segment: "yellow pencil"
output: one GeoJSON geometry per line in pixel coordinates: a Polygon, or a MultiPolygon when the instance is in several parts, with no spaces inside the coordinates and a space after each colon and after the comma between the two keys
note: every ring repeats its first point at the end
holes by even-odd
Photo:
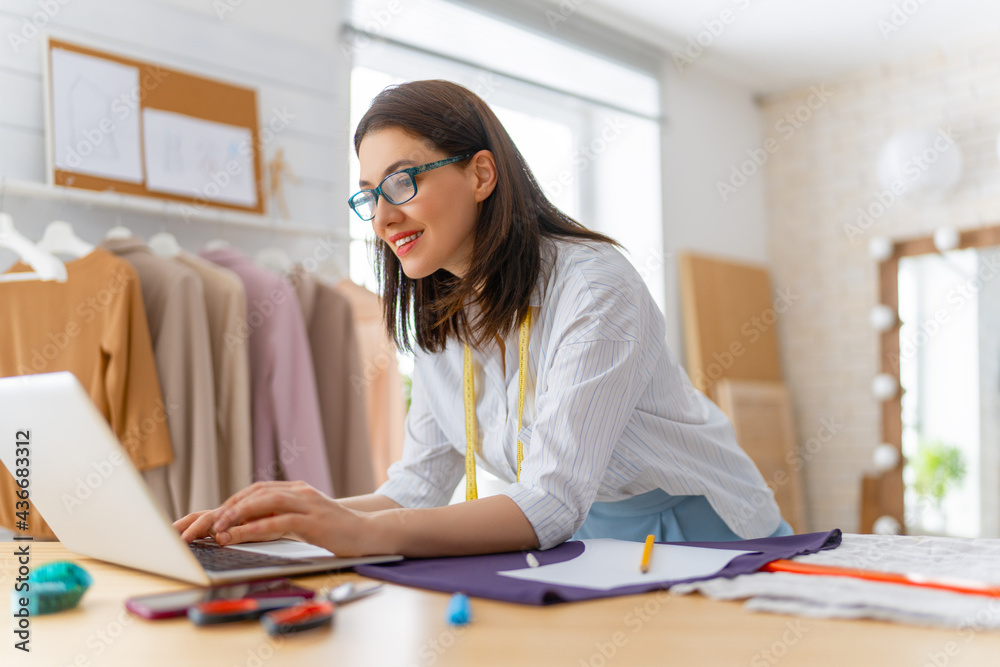
{"type": "Polygon", "coordinates": [[[654,542],[655,538],[653,534],[649,534],[646,539],[642,558],[640,566],[640,571],[643,573],[648,573],[650,565],[654,542]]]}

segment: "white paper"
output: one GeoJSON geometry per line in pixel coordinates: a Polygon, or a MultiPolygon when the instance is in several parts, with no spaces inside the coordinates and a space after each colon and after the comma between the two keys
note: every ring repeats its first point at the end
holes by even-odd
{"type": "Polygon", "coordinates": [[[610,539],[584,539],[584,553],[577,557],[561,563],[501,572],[504,576],[553,584],[604,590],[625,586],[676,580],[712,575],[719,571],[737,556],[756,552],[660,544],[654,544],[649,573],[644,574],[639,570],[645,543],[610,539]]]}
{"type": "Polygon", "coordinates": [[[143,177],[140,144],[139,99],[140,89],[138,68],[61,49],[51,51],[54,165],[57,169],[141,184],[143,177]]]}
{"type": "Polygon", "coordinates": [[[201,119],[186,115],[146,107],[143,111],[143,140],[147,180],[146,187],[150,190],[191,197],[204,201],[254,207],[257,203],[252,134],[250,129],[201,119]]]}
{"type": "Polygon", "coordinates": [[[334,556],[333,553],[324,548],[294,540],[283,539],[272,541],[232,545],[227,548],[292,559],[308,559],[334,556]]]}

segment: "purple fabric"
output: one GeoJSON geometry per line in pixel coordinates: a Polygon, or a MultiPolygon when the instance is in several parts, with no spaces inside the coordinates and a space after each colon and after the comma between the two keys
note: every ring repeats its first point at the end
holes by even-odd
{"type": "MultiPolygon", "coordinates": [[[[664,589],[677,583],[722,577],[730,578],[756,571],[768,562],[838,547],[841,542],[841,530],[835,529],[828,532],[723,542],[683,542],[671,544],[737,550],[751,550],[755,553],[738,556],[719,572],[711,576],[620,587],[608,591],[543,583],[502,576],[498,572],[527,568],[525,553],[515,552],[477,556],[421,559],[408,559],[387,564],[358,566],[354,569],[362,575],[399,584],[446,592],[464,592],[471,596],[532,605],[543,605],[643,593],[664,589]]],[[[532,551],[541,566],[571,560],[584,552],[583,542],[569,541],[547,551],[532,551]]]]}

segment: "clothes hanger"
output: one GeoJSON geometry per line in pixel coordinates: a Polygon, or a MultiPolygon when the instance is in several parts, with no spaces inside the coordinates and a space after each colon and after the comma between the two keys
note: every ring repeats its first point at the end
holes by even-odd
{"type": "Polygon", "coordinates": [[[227,241],[223,239],[213,239],[208,242],[203,246],[203,250],[212,251],[231,247],[231,244],[227,241]]]}
{"type": "Polygon", "coordinates": [[[12,216],[2,211],[5,192],[6,178],[0,187],[0,247],[9,249],[16,253],[24,262],[33,268],[34,272],[20,272],[0,274],[0,282],[9,282],[35,280],[47,281],[66,282],[68,278],[66,267],[57,257],[43,251],[16,230],[12,216]]]}
{"type": "Polygon", "coordinates": [[[232,247],[230,243],[223,238],[225,231],[221,223],[222,217],[220,217],[220,221],[219,228],[220,236],[215,239],[209,241],[203,246],[202,250],[207,251],[213,251],[232,247]]]}
{"type": "Polygon", "coordinates": [[[78,258],[86,256],[94,250],[94,246],[79,238],[75,233],[71,224],[61,220],[57,220],[48,224],[42,238],[38,244],[38,248],[55,255],[62,254],[78,258]]]}
{"type": "Polygon", "coordinates": [[[161,231],[154,235],[149,240],[148,245],[155,254],[162,257],[171,258],[177,257],[183,250],[174,236],[169,232],[161,231]]]}
{"type": "Polygon", "coordinates": [[[255,256],[254,260],[257,265],[280,273],[284,275],[290,274],[294,267],[294,263],[286,251],[279,247],[268,247],[259,251],[255,256]]]}
{"type": "Polygon", "coordinates": [[[176,258],[183,250],[174,235],[166,230],[167,208],[168,204],[164,203],[164,221],[161,225],[160,231],[152,236],[148,243],[149,247],[156,255],[167,258],[176,258]]]}
{"type": "Polygon", "coordinates": [[[117,239],[123,239],[132,238],[134,235],[130,229],[121,225],[121,212],[123,204],[123,200],[120,198],[117,216],[116,225],[108,230],[104,237],[106,240],[117,239]]]}
{"type": "Polygon", "coordinates": [[[54,255],[62,254],[77,258],[83,257],[94,251],[94,246],[79,238],[75,233],[71,224],[63,220],[57,219],[47,225],[41,240],[37,244],[40,249],[54,255]]]}

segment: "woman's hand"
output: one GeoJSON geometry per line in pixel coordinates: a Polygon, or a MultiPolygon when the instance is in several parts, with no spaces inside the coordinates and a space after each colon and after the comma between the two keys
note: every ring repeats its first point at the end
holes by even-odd
{"type": "Polygon", "coordinates": [[[217,509],[192,513],[180,519],[173,524],[187,542],[211,535],[222,545],[271,540],[291,535],[306,542],[325,548],[340,556],[356,556],[373,554],[365,514],[347,508],[303,481],[257,482],[233,495],[217,509]]]}

